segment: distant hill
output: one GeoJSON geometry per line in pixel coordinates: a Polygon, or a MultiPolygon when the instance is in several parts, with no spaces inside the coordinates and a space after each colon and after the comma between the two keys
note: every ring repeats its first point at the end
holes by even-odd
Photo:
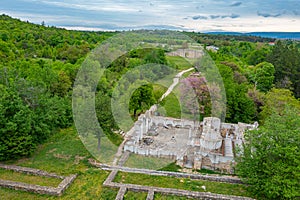
{"type": "Polygon", "coordinates": [[[224,35],[228,35],[243,36],[255,36],[268,38],[283,39],[300,40],[300,32],[252,32],[248,33],[232,32],[207,32],[206,34],[224,35]]]}

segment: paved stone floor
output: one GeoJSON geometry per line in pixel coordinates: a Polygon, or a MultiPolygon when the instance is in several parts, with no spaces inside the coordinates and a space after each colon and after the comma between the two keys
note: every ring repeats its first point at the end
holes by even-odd
{"type": "Polygon", "coordinates": [[[167,129],[164,127],[158,127],[157,132],[160,133],[156,136],[145,136],[145,137],[153,139],[153,143],[149,145],[143,144],[143,148],[146,149],[158,150],[168,152],[176,152],[178,153],[174,153],[178,155],[182,153],[187,150],[187,148],[189,140],[189,129],[179,128],[171,128],[167,129]]]}

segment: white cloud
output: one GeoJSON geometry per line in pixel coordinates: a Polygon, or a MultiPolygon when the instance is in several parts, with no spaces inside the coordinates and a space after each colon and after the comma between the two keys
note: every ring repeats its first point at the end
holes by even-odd
{"type": "Polygon", "coordinates": [[[166,27],[199,31],[219,30],[230,31],[241,31],[245,32],[256,31],[300,31],[300,15],[297,9],[300,5],[299,1],[293,0],[276,0],[278,1],[268,0],[263,1],[257,0],[249,1],[217,0],[213,1],[207,0],[191,0],[187,1],[177,0],[152,0],[151,2],[144,0],[139,1],[127,0],[117,0],[113,1],[105,0],[17,0],[13,3],[9,0],[1,0],[0,3],[1,12],[26,20],[36,23],[40,23],[44,21],[49,25],[60,26],[84,29],[107,30],[137,28],[166,27]],[[14,6],[18,4],[18,7],[14,6]]]}

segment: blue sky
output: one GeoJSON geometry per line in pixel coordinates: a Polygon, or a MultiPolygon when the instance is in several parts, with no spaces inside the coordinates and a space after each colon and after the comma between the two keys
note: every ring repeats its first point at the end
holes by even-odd
{"type": "Polygon", "coordinates": [[[52,26],[63,27],[70,29],[93,30],[118,30],[139,29],[143,28],[148,29],[165,29],[195,31],[237,31],[242,32],[265,31],[287,31],[300,32],[300,0],[254,0],[250,1],[240,0],[193,0],[188,1],[172,0],[135,1],[131,0],[119,0],[115,1],[103,0],[0,0],[0,12],[24,20],[39,24],[43,21],[48,25],[52,26]]]}

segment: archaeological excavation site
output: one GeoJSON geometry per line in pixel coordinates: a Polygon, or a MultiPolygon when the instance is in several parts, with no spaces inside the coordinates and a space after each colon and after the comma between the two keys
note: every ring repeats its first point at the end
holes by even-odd
{"type": "Polygon", "coordinates": [[[124,151],[128,151],[140,155],[174,159],[178,165],[185,168],[196,169],[206,169],[215,170],[227,173],[233,173],[234,160],[235,154],[235,149],[241,148],[244,141],[244,131],[256,129],[258,126],[257,122],[253,124],[237,123],[239,124],[222,123],[220,119],[215,117],[205,117],[202,122],[196,121],[159,116],[157,114],[157,105],[153,105],[145,114],[141,114],[130,131],[128,133],[128,139],[124,146],[124,151]]]}

